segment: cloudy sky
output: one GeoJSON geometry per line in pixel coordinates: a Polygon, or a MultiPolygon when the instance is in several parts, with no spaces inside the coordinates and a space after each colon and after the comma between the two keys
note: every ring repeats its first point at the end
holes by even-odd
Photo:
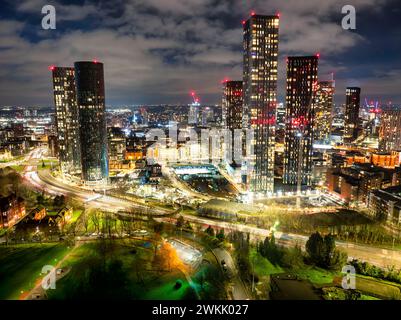
{"type": "Polygon", "coordinates": [[[225,0],[98,0],[72,1],[28,0],[24,1],[2,0],[0,18],[0,105],[30,106],[53,105],[49,65],[71,66],[74,61],[97,59],[105,64],[106,98],[108,105],[156,104],[161,103],[190,103],[190,90],[196,90],[204,103],[219,103],[221,98],[221,82],[224,78],[242,79],[242,20],[247,18],[252,10],[259,14],[280,14],[279,100],[283,100],[285,85],[285,58],[289,55],[310,55],[320,52],[319,73],[322,80],[329,78],[329,74],[333,71],[336,81],[336,103],[344,103],[345,86],[361,86],[363,98],[401,104],[401,12],[399,0],[225,0]],[[57,30],[43,30],[41,26],[42,15],[41,10],[44,4],[53,4],[57,11],[57,30]],[[356,30],[343,30],[341,26],[342,14],[341,9],[344,4],[352,4],[356,10],[356,30]]]}

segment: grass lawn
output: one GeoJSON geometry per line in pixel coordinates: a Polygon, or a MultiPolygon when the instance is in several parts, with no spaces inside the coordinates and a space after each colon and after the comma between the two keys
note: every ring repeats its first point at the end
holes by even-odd
{"type": "Polygon", "coordinates": [[[175,268],[170,272],[157,272],[152,264],[154,253],[153,248],[148,246],[146,240],[117,240],[110,242],[106,240],[86,243],[75,249],[63,263],[62,268],[71,268],[70,272],[58,282],[56,290],[48,292],[49,299],[61,300],[68,299],[77,299],[77,300],[94,298],[121,299],[182,299],[193,294],[193,290],[182,273],[175,268]],[[117,261],[122,265],[120,271],[108,267],[112,261],[117,261]],[[183,285],[178,289],[173,288],[178,279],[183,285]],[[93,281],[98,277],[107,281],[93,281]],[[95,272],[106,269],[100,275],[95,272]]]}
{"type": "Polygon", "coordinates": [[[381,300],[379,299],[378,298],[367,295],[362,294],[360,298],[357,300],[381,300]]]}
{"type": "Polygon", "coordinates": [[[251,249],[250,254],[250,261],[252,266],[253,266],[255,273],[259,276],[267,276],[272,274],[281,273],[283,272],[283,270],[280,266],[276,266],[272,264],[269,260],[265,258],[258,253],[256,249],[251,249]]]}
{"type": "Polygon", "coordinates": [[[186,298],[190,294],[193,289],[191,288],[184,275],[177,272],[178,273],[169,274],[158,279],[154,284],[153,288],[145,292],[143,299],[148,300],[181,300],[186,298]],[[177,281],[180,281],[182,285],[179,289],[174,288],[177,281]]]}
{"type": "Polygon", "coordinates": [[[10,167],[18,173],[24,172],[22,171],[25,169],[25,165],[15,165],[10,167]]]}
{"type": "Polygon", "coordinates": [[[25,244],[4,246],[0,247],[0,300],[5,299],[18,299],[21,294],[33,288],[36,280],[40,277],[41,269],[46,265],[54,265],[66,255],[70,248],[62,244],[25,244]]]}
{"type": "Polygon", "coordinates": [[[356,282],[356,289],[360,291],[369,295],[386,299],[401,299],[400,288],[396,285],[390,282],[384,281],[369,277],[357,275],[356,282]]]}
{"type": "Polygon", "coordinates": [[[304,280],[308,280],[314,284],[320,285],[323,284],[327,284],[332,283],[334,278],[337,274],[333,272],[329,271],[319,268],[305,265],[303,268],[291,270],[291,274],[292,273],[300,278],[304,280]]]}

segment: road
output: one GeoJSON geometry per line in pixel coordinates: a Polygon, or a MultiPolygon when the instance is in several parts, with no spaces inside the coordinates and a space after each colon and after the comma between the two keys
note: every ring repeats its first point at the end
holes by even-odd
{"type": "MultiPolygon", "coordinates": [[[[401,269],[401,250],[384,249],[361,244],[348,243],[343,241],[336,241],[336,245],[347,253],[350,259],[354,258],[371,263],[382,268],[393,266],[398,269],[401,269]]],[[[205,227],[209,226],[231,230],[239,231],[249,233],[257,238],[263,239],[271,234],[270,230],[250,226],[242,224],[237,224],[204,218],[197,217],[190,215],[183,215],[185,219],[191,222],[201,224],[205,227]]],[[[285,233],[276,231],[274,234],[278,243],[288,247],[292,247],[298,245],[304,248],[308,238],[307,236],[290,233],[285,233]]]]}
{"type": "MultiPolygon", "coordinates": [[[[336,244],[347,252],[349,257],[363,260],[383,268],[391,266],[401,269],[401,250],[393,250],[378,248],[371,246],[343,242],[338,240],[336,244]]],[[[53,194],[64,194],[85,201],[95,195],[93,192],[61,182],[50,175],[49,171],[43,170],[37,173],[34,166],[29,166],[24,174],[27,181],[40,189],[53,194]]],[[[221,221],[197,217],[189,215],[183,215],[189,221],[221,228],[240,231],[249,233],[254,236],[263,239],[271,234],[269,230],[254,227],[242,224],[237,224],[221,221]]],[[[134,208],[149,210],[148,206],[135,203],[130,201],[108,196],[103,196],[90,202],[90,205],[99,208],[113,211],[124,210],[130,210],[134,208]]],[[[297,244],[304,248],[307,238],[306,236],[289,233],[276,232],[275,236],[278,242],[287,246],[293,246],[297,244]]],[[[36,159],[37,162],[43,155],[43,149],[31,151],[27,158],[31,162],[36,159]]],[[[157,208],[151,208],[151,212],[172,214],[169,211],[157,208]]]]}
{"type": "Polygon", "coordinates": [[[240,277],[235,264],[230,253],[225,250],[221,248],[212,249],[213,253],[218,260],[218,262],[220,265],[223,260],[226,264],[227,269],[228,269],[232,276],[231,282],[232,284],[232,296],[234,300],[245,300],[250,299],[250,297],[243,282],[240,277]]]}
{"type": "Polygon", "coordinates": [[[199,199],[204,201],[208,201],[212,199],[209,195],[205,195],[201,193],[195,191],[191,188],[185,183],[180,180],[174,172],[172,167],[168,166],[169,165],[162,165],[162,174],[170,180],[171,184],[175,186],[183,192],[190,197],[192,197],[195,199],[199,199]]]}

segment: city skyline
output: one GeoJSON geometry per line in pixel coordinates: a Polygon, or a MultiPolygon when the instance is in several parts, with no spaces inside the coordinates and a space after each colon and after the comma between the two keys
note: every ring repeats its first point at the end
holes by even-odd
{"type": "Polygon", "coordinates": [[[40,23],[42,16],[40,10],[43,1],[33,0],[20,5],[7,1],[1,16],[3,46],[0,55],[2,70],[0,99],[3,105],[32,106],[50,106],[52,102],[45,92],[52,86],[46,74],[49,65],[71,65],[74,61],[99,59],[105,63],[105,74],[109,81],[106,91],[108,106],[143,104],[190,104],[189,90],[196,90],[205,104],[216,104],[220,102],[220,81],[225,78],[240,79],[242,66],[241,57],[241,21],[249,16],[252,11],[262,14],[280,13],[280,39],[278,63],[278,101],[284,101],[285,91],[285,58],[289,55],[312,55],[320,51],[321,57],[319,80],[327,80],[333,71],[336,84],[335,103],[342,104],[346,101],[343,93],[348,86],[363,87],[362,97],[387,103],[399,104],[401,100],[399,77],[401,67],[396,53],[400,45],[397,41],[391,41],[401,27],[390,23],[400,10],[394,1],[379,1],[371,3],[362,0],[355,3],[357,22],[356,30],[345,30],[341,28],[341,4],[330,1],[316,13],[311,9],[315,1],[309,1],[301,6],[292,1],[281,3],[277,1],[240,1],[234,3],[222,1],[219,6],[212,6],[213,1],[197,2],[185,5],[179,1],[159,6],[151,1],[134,6],[138,1],[130,1],[116,9],[101,1],[90,1],[83,5],[78,3],[69,6],[61,1],[54,4],[57,10],[57,30],[42,30],[40,23]],[[25,86],[32,78],[40,79],[30,86],[25,86]],[[374,26],[374,21],[380,21],[380,33],[374,26]],[[17,11],[21,20],[13,18],[17,11]],[[30,55],[20,56],[28,50],[30,55]]]}

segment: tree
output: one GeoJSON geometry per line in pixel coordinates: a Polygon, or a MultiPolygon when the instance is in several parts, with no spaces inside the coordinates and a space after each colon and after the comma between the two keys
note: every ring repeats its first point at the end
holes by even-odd
{"type": "Polygon", "coordinates": [[[154,225],[154,229],[155,233],[159,234],[159,235],[163,232],[164,228],[164,224],[165,223],[161,222],[160,223],[156,221],[154,225]]]}
{"type": "Polygon", "coordinates": [[[220,229],[220,230],[217,234],[216,236],[218,240],[220,240],[222,243],[225,239],[225,234],[224,229],[220,229]]]}
{"type": "Polygon", "coordinates": [[[185,221],[182,215],[180,215],[177,219],[176,223],[176,227],[179,228],[183,228],[185,221]]]}
{"type": "Polygon", "coordinates": [[[284,251],[282,262],[283,266],[295,269],[303,268],[302,267],[304,264],[304,259],[302,251],[300,246],[296,245],[294,248],[290,248],[284,251]]]}
{"type": "Polygon", "coordinates": [[[334,237],[330,234],[326,235],[323,239],[319,232],[315,232],[315,233],[311,235],[306,244],[306,251],[308,255],[311,262],[320,267],[328,269],[339,269],[346,263],[347,259],[347,254],[336,249],[335,241],[334,237]]]}
{"type": "Polygon", "coordinates": [[[205,231],[209,236],[213,237],[215,234],[214,229],[209,225],[207,229],[205,231]]]}
{"type": "Polygon", "coordinates": [[[57,208],[61,208],[61,207],[65,206],[65,201],[66,203],[65,196],[63,195],[57,195],[53,200],[53,206],[57,208]]]}
{"type": "Polygon", "coordinates": [[[325,244],[323,239],[319,232],[314,232],[309,238],[306,244],[306,251],[311,261],[317,265],[322,266],[323,264],[323,259],[325,248],[324,249],[325,244]]]}
{"type": "Polygon", "coordinates": [[[37,205],[44,205],[45,201],[45,198],[43,193],[38,195],[37,194],[36,201],[37,205]]]}
{"type": "Polygon", "coordinates": [[[184,229],[192,231],[193,229],[193,228],[189,221],[188,220],[185,224],[184,229]]]}

